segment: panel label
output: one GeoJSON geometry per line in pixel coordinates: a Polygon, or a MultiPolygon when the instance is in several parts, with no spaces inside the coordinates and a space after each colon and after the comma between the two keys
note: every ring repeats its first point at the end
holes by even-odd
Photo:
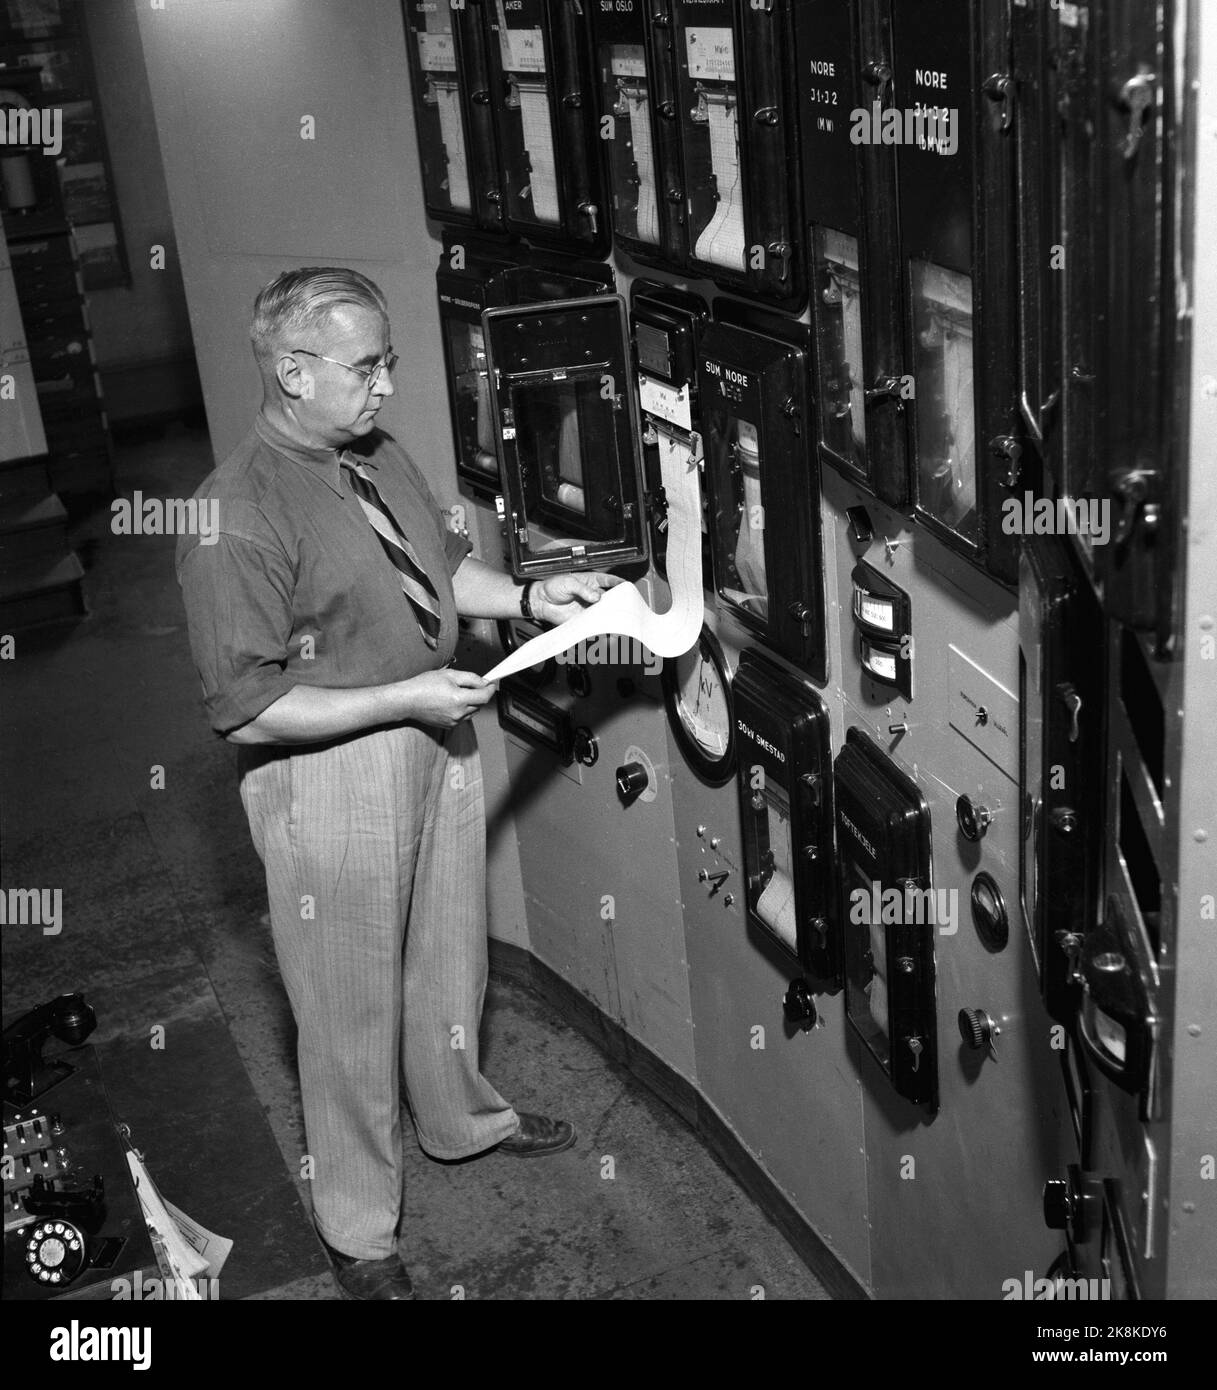
{"type": "Polygon", "coordinates": [[[1019,701],[1016,697],[952,644],[949,648],[949,721],[952,727],[969,741],[1014,782],[1018,780],[1019,701]]]}
{"type": "Polygon", "coordinates": [[[641,373],[638,378],[639,397],[642,410],[686,430],[692,430],[692,421],[689,389],[687,384],[679,389],[641,373]]]}
{"type": "Polygon", "coordinates": [[[642,45],[622,45],[613,47],[611,61],[611,73],[616,76],[643,78],[647,77],[644,50],[642,45]]]}
{"type": "Polygon", "coordinates": [[[435,71],[454,72],[457,66],[452,32],[437,33],[423,32],[418,34],[419,53],[421,66],[424,71],[435,71]]]}
{"type": "Polygon", "coordinates": [[[502,25],[499,30],[500,45],[503,67],[510,72],[546,72],[546,67],[543,32],[540,28],[524,29],[513,29],[502,25]]]}
{"type": "Polygon", "coordinates": [[[735,81],[735,71],[733,41],[733,31],[729,28],[691,28],[686,31],[686,40],[690,78],[717,81],[735,81]]]}

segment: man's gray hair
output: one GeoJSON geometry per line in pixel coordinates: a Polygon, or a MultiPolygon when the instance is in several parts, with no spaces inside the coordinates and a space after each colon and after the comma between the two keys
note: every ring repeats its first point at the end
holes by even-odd
{"type": "Polygon", "coordinates": [[[341,267],[307,267],[282,272],[265,286],[256,297],[250,333],[255,358],[263,369],[271,369],[280,350],[311,346],[318,331],[329,328],[333,311],[344,304],[372,309],[388,319],[387,301],[378,286],[359,272],[341,267]]]}

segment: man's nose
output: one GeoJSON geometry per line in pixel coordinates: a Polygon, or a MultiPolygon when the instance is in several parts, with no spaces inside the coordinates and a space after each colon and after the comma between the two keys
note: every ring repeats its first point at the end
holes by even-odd
{"type": "Polygon", "coordinates": [[[373,394],[383,397],[389,397],[396,393],[393,384],[392,379],[388,372],[382,370],[379,375],[379,380],[373,389],[373,394]]]}

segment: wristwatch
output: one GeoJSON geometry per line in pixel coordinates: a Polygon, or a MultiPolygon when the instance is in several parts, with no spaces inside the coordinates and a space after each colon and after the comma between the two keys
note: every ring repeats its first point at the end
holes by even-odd
{"type": "Polygon", "coordinates": [[[530,600],[531,592],[536,581],[532,580],[524,584],[520,596],[520,610],[523,617],[531,621],[538,621],[531,607],[530,600]]]}

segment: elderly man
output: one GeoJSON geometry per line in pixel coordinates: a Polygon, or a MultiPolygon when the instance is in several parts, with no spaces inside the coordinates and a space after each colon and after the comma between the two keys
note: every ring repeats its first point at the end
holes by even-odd
{"type": "Polygon", "coordinates": [[[238,748],[241,796],[266,874],[276,954],[298,1027],[298,1063],[313,1178],[313,1216],[346,1297],[408,1300],[414,1293],[397,1251],[402,1175],[399,1066],[421,1147],[437,1159],[456,1159],[491,1149],[524,1157],[557,1153],[575,1142],[571,1124],[517,1112],[479,1072],[478,1032],[486,979],[484,802],[471,716],[496,690],[474,673],[451,669],[459,615],[494,618],[523,614],[558,624],[599,599],[611,576],[554,577],[522,586],[470,556],[470,543],[447,528],[419,468],[375,420],[393,387],[387,304],[375,284],[350,269],[314,268],[281,273],[258,294],[250,333],[265,395],[251,432],[195,494],[219,504],[216,543],[183,536],[176,562],[211,726],[238,748]]]}

